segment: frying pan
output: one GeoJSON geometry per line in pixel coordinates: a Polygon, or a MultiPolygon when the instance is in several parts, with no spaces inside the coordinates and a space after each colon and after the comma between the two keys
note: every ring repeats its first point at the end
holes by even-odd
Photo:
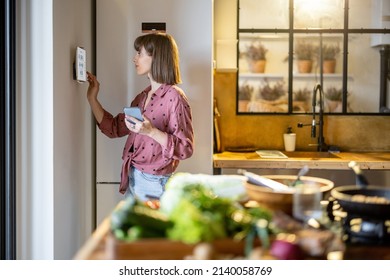
{"type": "Polygon", "coordinates": [[[338,202],[345,212],[352,215],[357,216],[372,218],[386,219],[390,219],[390,188],[383,187],[379,186],[368,186],[364,188],[358,187],[360,186],[344,186],[336,187],[331,190],[331,196],[338,202]],[[374,197],[386,198],[387,201],[378,201],[372,202],[376,199],[374,197]],[[368,197],[368,199],[364,199],[364,197],[368,197]]]}

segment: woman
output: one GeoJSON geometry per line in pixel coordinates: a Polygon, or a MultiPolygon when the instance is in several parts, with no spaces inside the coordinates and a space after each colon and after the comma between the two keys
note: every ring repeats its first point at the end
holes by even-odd
{"type": "Polygon", "coordinates": [[[169,178],[178,166],[179,162],[192,156],[194,145],[194,137],[191,108],[183,91],[177,86],[181,81],[179,66],[178,48],[172,36],[162,33],[151,33],[137,37],[133,45],[137,52],[133,60],[138,75],[147,75],[151,84],[135,97],[131,103],[131,107],[140,107],[144,121],[142,121],[120,112],[115,117],[106,111],[98,100],[99,83],[94,75],[88,73],[89,88],[87,94],[88,100],[101,132],[111,138],[128,136],[123,152],[122,159],[123,159],[121,176],[120,193],[134,196],[138,199],[143,201],[160,198],[163,193],[165,184],[169,178]]]}

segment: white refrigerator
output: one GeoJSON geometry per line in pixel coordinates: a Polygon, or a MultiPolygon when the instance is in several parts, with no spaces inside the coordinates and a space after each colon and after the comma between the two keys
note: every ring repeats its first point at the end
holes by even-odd
{"type": "MultiPolygon", "coordinates": [[[[100,89],[99,98],[104,108],[114,115],[122,111],[123,107],[128,105],[135,96],[149,84],[147,78],[136,74],[132,60],[135,53],[133,46],[134,39],[142,33],[142,23],[162,22],[166,24],[166,32],[173,35],[178,45],[180,54],[180,64],[183,83],[180,85],[186,93],[193,111],[193,115],[195,135],[195,151],[192,157],[180,163],[178,171],[212,174],[212,99],[213,23],[213,0],[97,0],[96,9],[96,74],[100,83],[100,89]]],[[[104,218],[108,216],[115,206],[124,197],[118,192],[120,176],[122,152],[126,138],[110,139],[104,135],[97,128],[96,135],[96,223],[99,224],[104,218]]]]}

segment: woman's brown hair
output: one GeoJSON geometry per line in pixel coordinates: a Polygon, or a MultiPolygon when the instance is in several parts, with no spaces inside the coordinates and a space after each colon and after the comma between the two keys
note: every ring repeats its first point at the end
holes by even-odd
{"type": "Polygon", "coordinates": [[[136,51],[140,51],[143,46],[147,53],[152,56],[151,75],[154,80],[159,83],[173,85],[181,83],[181,80],[179,64],[179,55],[178,48],[175,41],[171,35],[163,33],[151,33],[137,37],[134,43],[134,47],[136,51]]]}

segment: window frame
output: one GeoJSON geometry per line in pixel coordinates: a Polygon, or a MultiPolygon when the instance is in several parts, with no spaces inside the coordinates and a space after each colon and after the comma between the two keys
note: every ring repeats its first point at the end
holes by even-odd
{"type": "MultiPolygon", "coordinates": [[[[331,112],[325,112],[325,114],[332,115],[387,115],[387,112],[380,112],[380,107],[377,112],[348,112],[348,59],[349,39],[352,34],[390,34],[390,29],[382,28],[355,28],[349,29],[348,20],[349,22],[349,0],[343,0],[344,4],[343,21],[343,28],[334,29],[324,28],[313,29],[307,28],[294,28],[294,0],[289,0],[289,11],[288,28],[240,28],[239,24],[240,20],[240,0],[237,0],[237,71],[236,94],[236,115],[242,115],[273,114],[277,115],[300,114],[312,114],[312,112],[293,112],[293,93],[294,87],[293,83],[294,77],[293,73],[294,49],[294,43],[295,35],[319,35],[321,39],[321,47],[323,34],[340,34],[342,37],[342,70],[341,74],[342,92],[342,111],[337,113],[331,112]],[[253,33],[264,34],[287,34],[288,38],[288,79],[287,84],[288,106],[287,112],[243,112],[239,110],[239,91],[240,75],[239,62],[240,56],[239,43],[241,34],[255,34],[253,33]]],[[[379,83],[379,104],[386,104],[388,94],[387,89],[387,81],[380,80],[379,83]]],[[[386,56],[390,62],[390,47],[385,47],[380,50],[382,56],[386,56]]],[[[324,78],[322,68],[322,59],[320,59],[320,84],[323,85],[324,78]]],[[[388,73],[387,65],[382,62],[381,69],[386,68],[388,73]]]]}

